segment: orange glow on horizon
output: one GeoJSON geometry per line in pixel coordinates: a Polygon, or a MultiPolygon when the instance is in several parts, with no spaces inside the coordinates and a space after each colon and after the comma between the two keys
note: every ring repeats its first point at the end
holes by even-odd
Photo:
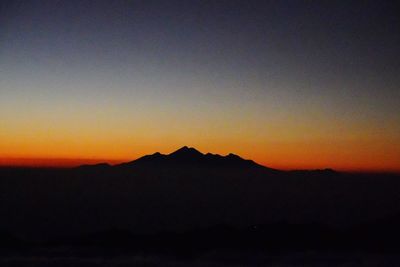
{"type": "MultiPolygon", "coordinates": [[[[220,151],[202,146],[206,149],[198,149],[203,153],[209,152],[224,155],[232,152],[246,159],[251,159],[260,164],[269,167],[282,170],[291,170],[320,169],[331,168],[339,171],[358,172],[381,172],[400,173],[399,154],[395,152],[390,153],[384,150],[379,153],[361,153],[365,156],[360,156],[359,151],[355,151],[350,149],[346,150],[339,146],[335,149],[327,147],[324,148],[301,145],[294,146],[279,144],[270,145],[266,150],[239,147],[238,151],[230,150],[228,146],[222,146],[220,151]]],[[[161,151],[154,148],[154,146],[144,147],[132,154],[131,150],[126,151],[115,151],[109,154],[115,156],[109,158],[103,157],[75,157],[71,155],[59,157],[44,154],[38,157],[33,155],[25,156],[0,156],[0,166],[21,167],[75,167],[81,165],[87,164],[108,163],[112,165],[134,160],[145,155],[154,153],[158,151],[164,154],[168,154],[179,148],[179,146],[170,146],[164,147],[161,151]],[[123,157],[115,157],[118,152],[125,155],[123,157]]]]}
{"type": "Polygon", "coordinates": [[[110,127],[108,123],[88,124],[74,122],[70,125],[64,121],[53,126],[44,120],[44,125],[36,124],[19,124],[22,128],[16,127],[3,128],[8,130],[0,131],[0,166],[61,167],[68,167],[105,162],[112,164],[134,160],[142,156],[157,152],[168,154],[185,145],[196,148],[203,153],[209,152],[224,155],[233,153],[247,159],[251,159],[260,164],[273,168],[285,170],[302,169],[319,169],[330,168],[341,171],[394,172],[400,173],[400,144],[396,131],[379,131],[364,125],[344,131],[332,124],[319,127],[311,123],[303,124],[294,123],[286,126],[278,124],[251,124],[244,119],[236,123],[222,122],[227,124],[223,129],[217,124],[191,125],[186,127],[179,125],[165,125],[159,126],[154,123],[149,125],[110,127]],[[240,128],[239,125],[248,125],[240,128]]]}

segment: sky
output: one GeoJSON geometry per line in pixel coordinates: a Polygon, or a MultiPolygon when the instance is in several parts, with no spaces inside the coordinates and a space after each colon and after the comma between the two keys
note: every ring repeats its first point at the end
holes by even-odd
{"type": "Polygon", "coordinates": [[[113,163],[126,161],[155,152],[169,153],[185,145],[207,152],[225,154],[232,152],[270,167],[289,169],[329,168],[356,171],[400,171],[400,13],[395,1],[131,1],[15,1],[0,2],[0,165],[74,165],[104,161],[113,163]]]}

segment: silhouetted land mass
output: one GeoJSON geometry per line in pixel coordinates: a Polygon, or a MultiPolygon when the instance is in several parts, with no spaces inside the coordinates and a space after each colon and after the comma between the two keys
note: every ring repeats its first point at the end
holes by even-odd
{"type": "Polygon", "coordinates": [[[232,153],[226,156],[222,156],[217,154],[210,154],[212,153],[203,154],[194,148],[190,148],[185,146],[168,155],[164,155],[157,152],[151,155],[147,155],[136,160],[115,166],[115,168],[141,168],[145,167],[156,168],[177,168],[175,169],[189,168],[208,169],[212,168],[234,170],[240,169],[245,170],[251,170],[278,171],[273,169],[268,168],[258,164],[251,160],[246,160],[232,153]]]}
{"type": "Polygon", "coordinates": [[[398,251],[400,236],[400,176],[392,174],[354,174],[337,172],[330,169],[309,171],[282,171],[262,166],[233,154],[225,156],[213,154],[203,154],[193,148],[184,147],[168,155],[157,153],[145,156],[130,162],[113,166],[107,164],[87,165],[69,169],[0,168],[0,251],[18,250],[22,248],[67,246],[74,247],[96,247],[108,251],[132,251],[183,252],[190,255],[214,249],[288,251],[309,249],[343,251],[398,251]]]}

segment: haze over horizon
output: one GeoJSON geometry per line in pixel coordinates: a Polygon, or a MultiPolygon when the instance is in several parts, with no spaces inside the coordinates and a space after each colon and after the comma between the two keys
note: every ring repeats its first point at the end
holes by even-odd
{"type": "Polygon", "coordinates": [[[112,163],[128,161],[154,152],[169,153],[184,145],[194,147],[203,152],[222,154],[234,153],[270,167],[280,169],[305,169],[328,168],[343,170],[400,172],[400,52],[399,9],[394,1],[305,2],[275,1],[185,1],[73,1],[1,1],[0,10],[0,165],[19,165],[68,166],[106,161],[112,163]]]}

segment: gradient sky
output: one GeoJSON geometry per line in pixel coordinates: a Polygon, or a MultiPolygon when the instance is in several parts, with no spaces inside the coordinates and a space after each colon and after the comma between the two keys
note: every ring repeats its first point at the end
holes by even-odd
{"type": "Polygon", "coordinates": [[[107,160],[113,162],[128,160],[157,151],[168,153],[184,145],[196,147],[201,151],[224,154],[232,152],[272,167],[288,169],[329,167],[342,170],[400,171],[400,11],[395,2],[375,1],[263,1],[178,1],[0,1],[0,165],[19,164],[65,165],[107,160]]]}

